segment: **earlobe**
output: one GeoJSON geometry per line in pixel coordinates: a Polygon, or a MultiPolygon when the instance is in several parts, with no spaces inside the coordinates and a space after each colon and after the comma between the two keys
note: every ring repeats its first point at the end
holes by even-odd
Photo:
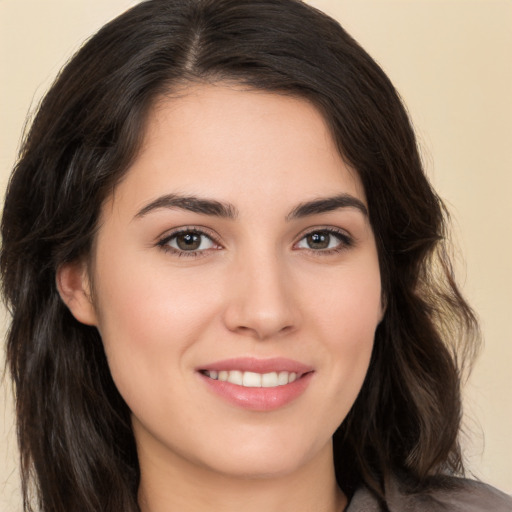
{"type": "Polygon", "coordinates": [[[56,280],[57,288],[61,298],[75,318],[80,322],[87,325],[97,325],[96,313],[92,302],[90,282],[85,263],[81,261],[73,261],[75,262],[65,263],[57,269],[56,280]]]}

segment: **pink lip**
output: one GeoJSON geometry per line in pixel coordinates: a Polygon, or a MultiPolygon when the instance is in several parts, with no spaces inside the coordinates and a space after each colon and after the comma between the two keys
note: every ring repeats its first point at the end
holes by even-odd
{"type": "Polygon", "coordinates": [[[236,358],[212,363],[197,369],[200,377],[210,390],[230,403],[238,407],[252,411],[272,411],[283,407],[298,398],[306,390],[314,373],[311,367],[289,359],[281,358],[266,359],[244,358],[236,358]],[[294,372],[298,374],[297,380],[288,384],[270,388],[252,388],[212,379],[200,371],[203,370],[214,371],[231,370],[250,371],[258,373],[266,373],[283,371],[294,372]]]}

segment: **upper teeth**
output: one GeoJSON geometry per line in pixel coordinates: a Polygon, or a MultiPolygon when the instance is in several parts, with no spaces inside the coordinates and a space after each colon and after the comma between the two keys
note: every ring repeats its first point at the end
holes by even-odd
{"type": "Polygon", "coordinates": [[[205,371],[204,374],[215,380],[223,381],[246,387],[273,387],[285,385],[295,381],[297,378],[297,373],[285,371],[277,372],[273,372],[262,374],[248,371],[244,372],[236,370],[226,371],[217,371],[212,370],[208,371],[205,371]]]}

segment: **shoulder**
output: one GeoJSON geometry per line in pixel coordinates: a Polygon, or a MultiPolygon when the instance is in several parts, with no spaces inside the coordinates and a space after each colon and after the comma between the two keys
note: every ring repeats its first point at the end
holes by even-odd
{"type": "MultiPolygon", "coordinates": [[[[385,490],[385,501],[387,509],[392,512],[512,512],[512,497],[486,484],[472,480],[456,478],[447,478],[435,483],[420,492],[410,492],[398,479],[391,479],[387,484],[385,490]]],[[[356,492],[345,512],[380,512],[384,510],[379,501],[369,490],[363,487],[356,492]]]]}
{"type": "Polygon", "coordinates": [[[512,512],[512,497],[486,484],[472,480],[453,478],[447,478],[423,491],[418,493],[406,492],[398,481],[390,482],[388,509],[392,510],[412,512],[485,512],[489,511],[498,512],[512,512]]]}

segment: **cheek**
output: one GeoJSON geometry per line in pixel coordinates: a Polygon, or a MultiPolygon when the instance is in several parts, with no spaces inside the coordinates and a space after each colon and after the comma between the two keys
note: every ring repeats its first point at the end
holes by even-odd
{"type": "Polygon", "coordinates": [[[318,293],[314,299],[309,299],[315,315],[319,320],[319,327],[327,338],[337,346],[356,351],[363,345],[373,342],[374,333],[382,315],[381,289],[379,268],[377,262],[372,260],[367,263],[362,261],[360,265],[341,270],[336,273],[332,273],[329,280],[326,279],[322,293],[318,293]]]}
{"type": "Polygon", "coordinates": [[[355,400],[365,378],[368,368],[373,348],[375,332],[382,314],[380,276],[378,265],[365,265],[359,270],[352,267],[350,272],[340,273],[340,278],[332,279],[328,290],[314,302],[316,322],[314,327],[324,342],[324,346],[330,359],[329,384],[324,387],[333,391],[328,400],[337,412],[337,424],[341,423],[355,400]]]}
{"type": "Polygon", "coordinates": [[[98,294],[99,300],[98,308],[100,328],[105,339],[115,341],[119,337],[116,332],[122,333],[125,341],[145,348],[151,343],[167,345],[170,337],[194,329],[198,321],[207,317],[211,302],[205,299],[205,285],[194,273],[175,273],[170,268],[167,273],[164,268],[155,269],[152,265],[136,258],[121,257],[109,259],[102,269],[102,274],[97,281],[102,284],[98,294]]]}
{"type": "Polygon", "coordinates": [[[186,372],[189,350],[215,315],[215,298],[205,297],[204,288],[198,281],[198,277],[169,275],[143,264],[135,258],[131,260],[126,256],[112,254],[110,258],[104,258],[96,280],[100,286],[97,292],[98,328],[103,341],[113,379],[125,399],[131,407],[142,401],[155,399],[154,390],[160,386],[165,390],[169,385],[169,379],[177,379],[186,372]]]}

